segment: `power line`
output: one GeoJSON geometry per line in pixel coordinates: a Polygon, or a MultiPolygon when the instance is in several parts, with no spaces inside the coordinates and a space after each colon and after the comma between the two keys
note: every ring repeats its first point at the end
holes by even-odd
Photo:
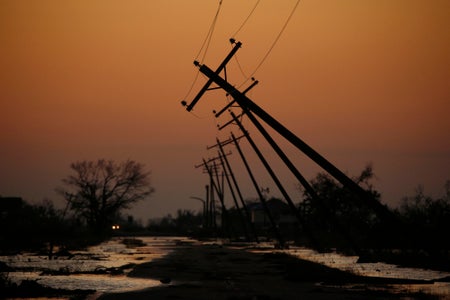
{"type": "MultiPolygon", "coordinates": [[[[248,15],[240,26],[236,31],[235,33],[230,36],[234,39],[235,39],[237,34],[239,33],[253,14],[260,2],[260,0],[257,0],[255,4],[251,10],[248,15]]],[[[245,79],[249,78],[248,77],[244,71],[236,55],[234,58],[240,71],[245,79]]]]}
{"type": "Polygon", "coordinates": [[[260,62],[255,69],[246,79],[240,86],[244,85],[250,78],[254,76],[254,75],[262,65],[270,54],[273,49],[279,40],[280,38],[287,26],[296,10],[301,0],[297,0],[297,1],[283,26],[272,44],[260,62]]]}
{"type": "MultiPolygon", "coordinates": [[[[196,56],[195,55],[195,60],[198,60],[198,58],[201,54],[206,44],[206,48],[203,55],[201,62],[203,62],[205,58],[209,48],[210,42],[211,44],[212,37],[218,17],[221,9],[223,0],[219,0],[218,6],[214,17],[207,34],[196,56]]],[[[190,87],[187,92],[185,97],[183,99],[187,98],[191,92],[197,81],[200,73],[201,72],[197,71],[196,75],[190,87]]]]}
{"type": "Polygon", "coordinates": [[[249,19],[252,15],[255,10],[260,2],[260,0],[257,0],[254,6],[247,17],[243,22],[239,28],[238,27],[237,31],[230,37],[235,38],[236,36],[241,30],[245,25],[249,19]]]}
{"type": "MultiPolygon", "coordinates": [[[[209,29],[207,34],[196,56],[195,55],[195,60],[198,60],[198,58],[201,54],[206,44],[206,48],[200,63],[204,61],[210,45],[215,27],[222,5],[223,0],[220,0],[218,6],[217,10],[209,29]]],[[[257,0],[255,4],[251,10],[248,15],[240,26],[232,36],[235,37],[242,29],[246,24],[250,18],[253,14],[260,2],[260,0],[257,0]]],[[[190,94],[198,78],[200,72],[197,72],[193,82],[186,95],[185,98],[190,94]]],[[[248,78],[242,68],[237,58],[235,58],[240,70],[245,78],[248,78]]]]}
{"type": "Polygon", "coordinates": [[[238,68],[243,76],[246,80],[244,81],[247,81],[249,77],[250,76],[247,76],[242,67],[242,66],[239,61],[237,57],[237,55],[235,55],[234,57],[234,61],[235,60],[238,67],[238,68]]]}
{"type": "Polygon", "coordinates": [[[202,63],[206,56],[210,44],[217,20],[221,9],[223,0],[220,0],[218,6],[216,13],[214,17],[211,25],[207,35],[195,59],[196,61],[200,55],[202,50],[206,43],[206,48],[201,61],[199,62],[202,63]]]}
{"type": "MultiPolygon", "coordinates": [[[[243,70],[242,67],[235,56],[235,59],[239,68],[245,79],[243,83],[238,86],[244,85],[251,77],[252,79],[255,73],[256,73],[266,60],[271,53],[290,21],[297,8],[300,3],[300,0],[297,0],[289,15],[277,36],[270,47],[257,66],[251,74],[247,76],[243,70]]],[[[207,34],[202,44],[200,49],[197,54],[195,60],[197,61],[204,49],[204,52],[200,62],[202,64],[207,54],[212,38],[214,31],[218,18],[222,5],[223,0],[219,0],[218,6],[214,17],[207,34]]],[[[258,6],[261,0],[257,0],[254,6],[246,18],[241,25],[233,35],[234,36],[238,34],[243,28],[251,17],[258,6]]],[[[200,72],[198,71],[191,86],[190,87],[184,98],[185,100],[189,95],[198,79],[200,72]]]]}

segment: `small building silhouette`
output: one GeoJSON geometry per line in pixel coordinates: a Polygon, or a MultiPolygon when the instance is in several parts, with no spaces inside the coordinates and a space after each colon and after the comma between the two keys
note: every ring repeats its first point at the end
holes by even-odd
{"type": "MultiPolygon", "coordinates": [[[[266,201],[267,206],[276,224],[280,226],[287,225],[292,225],[297,223],[297,220],[289,208],[288,204],[279,199],[275,198],[272,198],[266,201]]],[[[254,202],[248,204],[249,211],[250,211],[252,223],[253,223],[258,227],[263,227],[270,226],[270,221],[267,215],[261,202],[254,202]]]]}

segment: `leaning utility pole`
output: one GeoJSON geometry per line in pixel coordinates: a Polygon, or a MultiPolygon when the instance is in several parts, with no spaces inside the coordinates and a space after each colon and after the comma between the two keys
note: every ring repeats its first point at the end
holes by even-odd
{"type": "Polygon", "coordinates": [[[297,220],[300,227],[305,233],[308,238],[312,244],[316,249],[320,249],[320,245],[316,238],[312,234],[302,216],[289,195],[283,186],[281,182],[259,149],[256,144],[250,136],[247,131],[234,113],[230,111],[233,120],[239,127],[241,131],[262,163],[272,179],[287,202],[290,209],[292,213],[297,220]]]}
{"type": "MultiPolygon", "coordinates": [[[[216,139],[217,143],[215,145],[207,147],[207,149],[211,149],[219,146],[218,156],[220,160],[222,167],[224,170],[225,177],[236,208],[237,215],[242,223],[242,227],[247,240],[251,240],[247,229],[248,225],[251,227],[256,242],[259,243],[255,229],[251,221],[251,217],[247,207],[243,198],[231,167],[226,154],[223,148],[222,143],[217,137],[216,139]],[[247,218],[247,224],[237,201],[235,190],[235,188],[239,198],[242,206],[246,214],[247,218]],[[234,188],[232,187],[234,183],[234,188]]],[[[223,144],[231,143],[229,141],[225,141],[223,144]]]]}
{"type": "MultiPolygon", "coordinates": [[[[360,253],[360,250],[351,237],[344,229],[333,213],[331,209],[321,197],[320,198],[309,183],[303,176],[297,168],[267,131],[252,113],[248,109],[243,109],[243,114],[245,114],[266,140],[291,172],[303,186],[312,199],[317,202],[321,206],[327,217],[330,221],[337,229],[351,247],[355,253],[360,253]]],[[[239,126],[242,131],[245,130],[240,122],[231,110],[230,113],[233,117],[233,121],[239,126]]],[[[304,226],[307,225],[301,219],[301,215],[298,209],[294,206],[294,213],[304,226]]],[[[314,238],[310,232],[305,232],[310,235],[314,242],[319,246],[319,242],[314,238]]],[[[216,113],[216,117],[220,116],[223,111],[216,113]]],[[[226,125],[219,127],[219,129],[223,129],[226,125]]],[[[289,202],[288,198],[285,199],[289,202]]],[[[290,206],[292,208],[291,203],[290,206]]]]}
{"type": "Polygon", "coordinates": [[[242,160],[250,178],[258,195],[261,204],[271,224],[271,227],[275,236],[279,243],[280,247],[284,247],[285,243],[283,238],[278,229],[278,225],[275,220],[267,204],[267,202],[261,191],[259,186],[252,172],[244,154],[240,147],[236,137],[231,133],[232,140],[242,160]]]}
{"type": "Polygon", "coordinates": [[[215,201],[214,194],[216,189],[212,186],[215,186],[214,178],[211,175],[209,171],[209,166],[206,164],[210,161],[205,161],[205,159],[202,159],[202,163],[198,165],[195,165],[195,168],[203,167],[204,172],[206,172],[209,176],[209,185],[206,185],[206,227],[209,228],[213,228],[216,232],[217,230],[215,216],[215,201]]]}
{"type": "Polygon", "coordinates": [[[224,148],[223,148],[225,144],[231,143],[231,139],[224,142],[222,142],[217,138],[216,137],[217,143],[219,147],[220,153],[221,153],[227,169],[230,175],[230,176],[240,200],[242,206],[244,210],[247,220],[248,223],[252,231],[254,238],[257,243],[259,243],[259,242],[256,230],[254,224],[251,219],[251,215],[243,197],[238,184],[236,178],[229,162],[225,154],[224,148]]]}
{"type": "MultiPolygon", "coordinates": [[[[242,109],[252,112],[302,152],[331,175],[343,185],[365,200],[378,214],[391,219],[392,217],[387,208],[370,195],[367,191],[362,188],[330,162],[279,122],[226,80],[226,64],[241,46],[241,43],[230,40],[234,45],[233,49],[215,72],[207,66],[194,60],[194,65],[198,67],[200,71],[209,78],[209,80],[190,104],[186,108],[189,112],[193,109],[195,105],[204,93],[210,89],[210,85],[214,83],[227,92],[242,109]],[[219,75],[223,69],[225,72],[225,79],[219,75]]],[[[182,101],[183,106],[187,104],[186,101],[182,101]]]]}
{"type": "MultiPolygon", "coordinates": [[[[220,184],[220,181],[218,175],[218,168],[215,162],[215,160],[219,158],[214,158],[207,161],[203,158],[203,163],[195,167],[203,166],[206,170],[210,178],[211,192],[212,202],[213,204],[213,199],[214,191],[216,192],[219,198],[221,205],[221,228],[228,233],[228,234],[231,239],[231,234],[234,230],[233,231],[232,225],[229,220],[228,212],[225,205],[224,200],[223,188],[224,184],[220,184]],[[216,175],[216,180],[214,180],[214,175],[216,175]],[[213,162],[212,166],[208,165],[213,162]]],[[[213,225],[217,230],[216,216],[215,203],[212,209],[213,213],[213,225]]]]}

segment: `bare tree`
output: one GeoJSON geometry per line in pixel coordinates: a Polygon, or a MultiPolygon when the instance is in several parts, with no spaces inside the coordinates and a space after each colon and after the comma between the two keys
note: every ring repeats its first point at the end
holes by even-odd
{"type": "Polygon", "coordinates": [[[121,163],[117,163],[111,160],[100,159],[97,161],[81,161],[73,163],[70,166],[74,174],[68,176],[62,180],[64,187],[56,190],[61,194],[67,202],[69,208],[74,211],[76,215],[82,218],[86,221],[88,226],[96,231],[102,231],[109,227],[112,218],[120,212],[120,210],[130,208],[132,204],[144,199],[153,193],[154,189],[150,185],[150,172],[146,172],[143,165],[134,161],[130,160],[121,163]]]}

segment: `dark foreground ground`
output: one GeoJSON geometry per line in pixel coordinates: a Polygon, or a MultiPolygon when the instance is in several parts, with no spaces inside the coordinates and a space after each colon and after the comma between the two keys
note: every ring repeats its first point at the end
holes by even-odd
{"type": "Polygon", "coordinates": [[[129,276],[144,278],[159,279],[163,283],[160,287],[131,292],[101,295],[99,299],[105,300],[114,299],[195,299],[240,300],[247,299],[251,300],[270,299],[446,299],[440,297],[391,288],[391,284],[413,283],[424,284],[433,284],[429,282],[415,282],[390,279],[360,277],[314,263],[289,256],[285,254],[257,254],[239,249],[216,245],[187,244],[178,246],[174,251],[164,258],[136,266],[129,276]]]}

